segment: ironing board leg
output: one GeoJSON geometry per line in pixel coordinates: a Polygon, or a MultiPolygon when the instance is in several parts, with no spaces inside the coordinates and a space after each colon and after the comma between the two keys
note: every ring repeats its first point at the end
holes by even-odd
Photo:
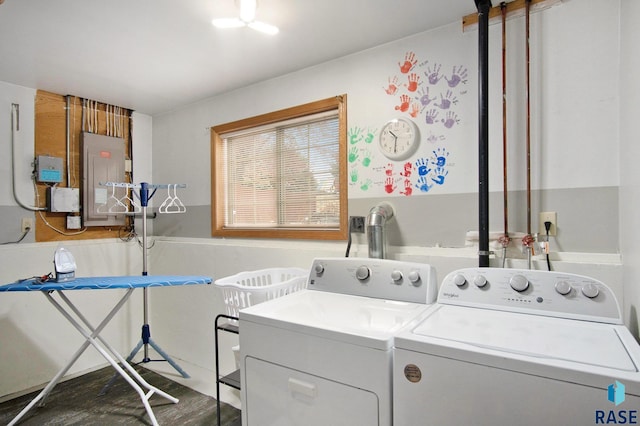
{"type": "MultiPolygon", "coordinates": [[[[137,371],[116,351],[100,336],[94,332],[90,334],[79,324],[75,320],[65,309],[49,296],[48,296],[53,304],[69,321],[101,354],[114,368],[134,389],[138,393],[153,424],[157,425],[156,419],[148,400],[156,393],[174,403],[176,403],[180,400],[172,396],[151,385],[141,377],[137,371]],[[108,350],[122,365],[129,373],[125,372],[121,366],[112,358],[106,350],[108,350]],[[150,391],[145,394],[140,385],[150,391]],[[138,382],[136,383],[131,376],[133,376],[138,382]],[[103,345],[99,345],[96,339],[103,345]]],[[[67,305],[86,326],[89,330],[93,331],[91,326],[88,321],[62,292],[59,292],[62,299],[67,305]]]]}
{"type": "MultiPolygon", "coordinates": [[[[39,405],[43,405],[45,400],[48,395],[91,343],[88,338],[80,347],[65,366],[61,369],[40,393],[9,423],[9,426],[13,426],[15,424],[40,401],[42,401],[39,405]]],[[[130,288],[121,299],[107,315],[102,322],[98,325],[90,336],[92,338],[98,335],[102,330],[111,320],[129,298],[134,290],[130,288]]],[[[61,308],[49,294],[42,292],[60,311],[61,308]]]]}

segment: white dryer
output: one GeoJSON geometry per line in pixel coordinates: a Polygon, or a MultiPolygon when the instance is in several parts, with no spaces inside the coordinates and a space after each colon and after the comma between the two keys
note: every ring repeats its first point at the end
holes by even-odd
{"type": "Polygon", "coordinates": [[[437,292],[437,283],[434,269],[424,264],[375,259],[349,258],[315,259],[312,266],[307,289],[241,310],[239,316],[242,395],[242,424],[263,426],[392,425],[392,378],[393,336],[425,313],[429,303],[435,302],[437,292]]]}
{"type": "Polygon", "coordinates": [[[603,283],[589,277],[557,272],[486,268],[470,268],[456,271],[448,275],[441,284],[438,300],[421,323],[399,334],[395,340],[394,377],[394,426],[437,425],[560,425],[635,424],[639,421],[640,397],[640,347],[622,322],[619,306],[613,293],[603,283]]]}

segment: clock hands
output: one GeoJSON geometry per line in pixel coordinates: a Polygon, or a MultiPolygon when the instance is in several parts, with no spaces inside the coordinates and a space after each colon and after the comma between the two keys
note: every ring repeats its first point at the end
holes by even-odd
{"type": "Polygon", "coordinates": [[[397,153],[397,143],[398,137],[391,131],[388,132],[394,137],[394,153],[397,153]]]}

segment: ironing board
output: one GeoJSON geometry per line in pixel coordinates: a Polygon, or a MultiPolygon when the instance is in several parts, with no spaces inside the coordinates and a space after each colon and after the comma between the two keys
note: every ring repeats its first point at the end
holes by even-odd
{"type": "Polygon", "coordinates": [[[178,399],[149,384],[134,369],[112,346],[101,337],[100,333],[130,297],[134,289],[140,288],[176,286],[203,284],[211,284],[213,278],[204,276],[145,276],[89,277],[76,278],[72,281],[62,282],[47,281],[40,283],[35,279],[22,280],[6,285],[0,286],[0,292],[38,292],[44,295],[49,301],[79,332],[85,338],[85,342],[81,345],[69,361],[54,377],[40,393],[10,422],[9,426],[16,424],[24,415],[40,401],[42,406],[44,400],[90,344],[97,350],[128,383],[137,391],[153,425],[158,425],[157,421],[149,402],[150,397],[156,393],[172,402],[177,403],[178,399]],[[125,293],[97,327],[93,327],[76,306],[70,301],[64,292],[75,290],[108,290],[110,289],[126,289],[125,293]],[[64,305],[52,296],[57,293],[64,305]],[[146,394],[142,387],[147,388],[146,394]]]}

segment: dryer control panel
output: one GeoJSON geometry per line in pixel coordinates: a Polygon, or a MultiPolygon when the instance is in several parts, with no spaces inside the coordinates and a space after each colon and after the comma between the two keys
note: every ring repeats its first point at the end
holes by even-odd
{"type": "Polygon", "coordinates": [[[398,301],[430,304],[435,302],[437,294],[437,282],[435,269],[431,265],[420,263],[408,262],[385,259],[361,258],[316,258],[312,265],[308,285],[309,289],[398,301]]]}
{"type": "Polygon", "coordinates": [[[562,272],[493,268],[466,268],[451,272],[443,280],[438,297],[440,303],[509,311],[618,324],[622,324],[621,313],[617,299],[609,287],[594,278],[562,272]]]}

